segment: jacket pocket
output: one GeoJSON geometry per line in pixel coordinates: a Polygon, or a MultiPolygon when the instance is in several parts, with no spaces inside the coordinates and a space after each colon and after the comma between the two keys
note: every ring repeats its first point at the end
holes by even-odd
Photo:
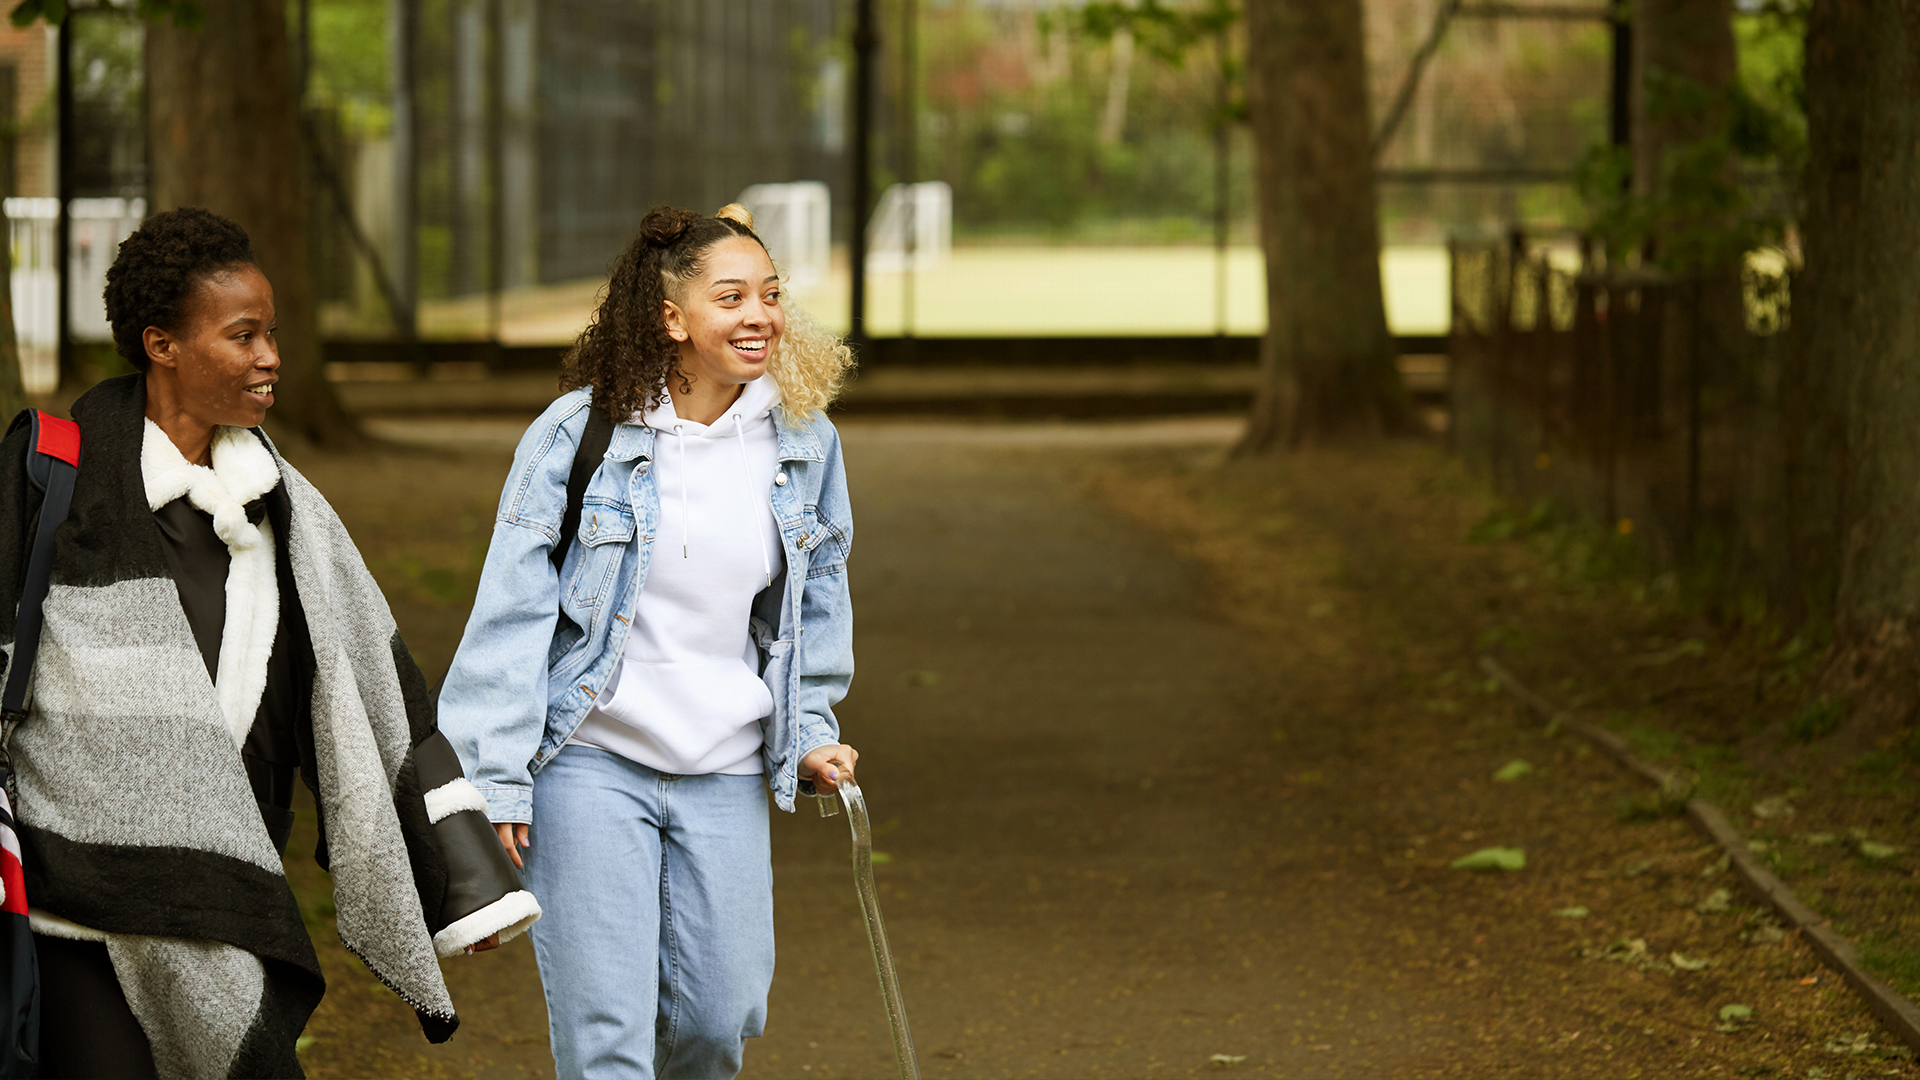
{"type": "Polygon", "coordinates": [[[625,552],[635,533],[635,521],[630,509],[615,504],[588,499],[583,504],[578,534],[575,541],[579,553],[568,589],[568,604],[582,608],[599,606],[606,598],[625,552]]]}
{"type": "Polygon", "coordinates": [[[807,505],[803,512],[804,527],[798,542],[799,549],[808,556],[806,577],[811,578],[845,572],[849,553],[846,531],[837,525],[827,516],[820,514],[816,505],[807,505]]]}

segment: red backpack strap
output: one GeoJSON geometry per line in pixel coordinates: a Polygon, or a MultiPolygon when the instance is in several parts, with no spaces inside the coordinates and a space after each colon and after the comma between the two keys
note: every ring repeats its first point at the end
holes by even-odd
{"type": "Polygon", "coordinates": [[[76,423],[29,409],[14,421],[14,428],[25,422],[32,427],[26,465],[31,481],[45,492],[20,592],[13,657],[0,698],[0,716],[14,723],[25,718],[24,706],[42,623],[42,606],[49,587],[54,533],[68,515],[80,460],[80,433],[76,423]]]}

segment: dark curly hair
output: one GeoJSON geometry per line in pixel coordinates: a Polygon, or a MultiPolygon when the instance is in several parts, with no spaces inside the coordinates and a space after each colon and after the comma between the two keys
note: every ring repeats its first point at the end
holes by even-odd
{"type": "Polygon", "coordinates": [[[106,273],[105,307],[118,353],[141,372],[150,366],[142,336],[149,325],[175,332],[189,299],[203,281],[239,267],[258,265],[246,233],[237,223],[202,208],[185,208],[157,213],[121,242],[115,260],[106,273]]]}
{"type": "Polygon", "coordinates": [[[562,362],[560,385],[562,392],[591,386],[594,405],[616,423],[663,401],[668,377],[677,364],[678,345],[666,332],[662,301],[679,299],[683,285],[697,279],[705,268],[705,255],[716,243],[739,235],[761,242],[751,227],[751,216],[732,204],[713,217],[664,206],[655,207],[645,216],[639,233],[614,264],[604,299],[562,362]]]}

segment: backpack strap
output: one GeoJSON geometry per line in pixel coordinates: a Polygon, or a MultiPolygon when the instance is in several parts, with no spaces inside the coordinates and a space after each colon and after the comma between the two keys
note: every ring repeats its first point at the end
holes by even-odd
{"type": "Polygon", "coordinates": [[[81,442],[78,424],[30,408],[17,416],[9,430],[25,425],[31,428],[26,465],[31,483],[45,493],[23,580],[17,616],[13,656],[7,672],[4,694],[0,696],[0,717],[13,724],[25,719],[25,698],[34,665],[42,623],[42,607],[49,588],[54,533],[68,515],[80,460],[81,442]]]}
{"type": "Polygon", "coordinates": [[[567,485],[567,502],[557,541],[549,556],[557,572],[575,538],[582,513],[584,494],[587,484],[602,462],[609,447],[614,425],[599,408],[590,406],[588,420],[574,457],[567,485]]]}

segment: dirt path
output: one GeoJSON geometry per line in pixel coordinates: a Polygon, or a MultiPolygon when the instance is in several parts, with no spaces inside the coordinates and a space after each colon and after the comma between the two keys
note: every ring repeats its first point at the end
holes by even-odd
{"type": "MultiPolygon", "coordinates": [[[[1470,501],[1451,491],[1401,520],[1376,512],[1400,474],[1262,479],[1276,506],[1196,508],[1181,468],[1211,466],[1230,431],[1217,424],[999,428],[847,424],[858,528],[854,572],[860,673],[842,715],[880,831],[882,897],[924,1071],[930,1077],[1696,1075],[1762,1061],[1741,1075],[1768,1075],[1821,1035],[1735,977],[1754,977],[1868,1030],[1794,942],[1749,947],[1752,911],[1702,916],[1693,904],[1719,882],[1701,842],[1673,819],[1616,824],[1614,808],[1639,788],[1598,756],[1533,731],[1507,702],[1469,685],[1472,633],[1460,597],[1495,596],[1504,578],[1426,581],[1398,551],[1460,539],[1470,501]],[[1587,959],[1625,933],[1654,951],[1743,958],[1697,975],[1587,959]],[[1446,869],[1453,856],[1494,843],[1527,848],[1527,873],[1487,878],[1446,869]],[[1713,1027],[1720,1004],[1751,1000],[1773,1025],[1743,1044],[1713,1027]],[[1539,772],[1531,783],[1494,784],[1491,772],[1523,754],[1539,772]],[[1588,921],[1550,912],[1590,903],[1588,921]]],[[[848,870],[845,822],[775,815],[776,905],[781,956],[766,1037],[749,1045],[746,1078],[888,1077],[893,1059],[848,870]]],[[[314,1076],[534,1076],[548,1069],[537,977],[525,946],[449,966],[465,1027],[448,1047],[425,1047],[406,1012],[330,940],[323,903],[309,901],[332,985],[305,1057],[314,1076]]],[[[422,660],[445,663],[477,562],[469,520],[487,521],[504,460],[485,454],[435,466],[313,462],[308,470],[341,501],[422,660]],[[409,535],[445,536],[452,521],[466,531],[423,557],[409,535]]],[[[318,874],[301,871],[309,897],[325,895],[318,874]]]]}

